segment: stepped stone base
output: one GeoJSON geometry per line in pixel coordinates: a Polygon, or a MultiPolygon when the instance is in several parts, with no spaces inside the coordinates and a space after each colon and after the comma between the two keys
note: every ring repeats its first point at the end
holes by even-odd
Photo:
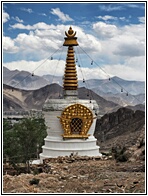
{"type": "Polygon", "coordinates": [[[78,103],[82,104],[89,108],[93,113],[95,117],[95,112],[98,111],[98,106],[96,102],[94,101],[93,100],[91,104],[88,100],[75,100],[55,99],[50,99],[45,102],[45,103],[43,107],[43,111],[47,128],[47,136],[44,140],[45,144],[42,147],[42,152],[40,156],[41,161],[46,158],[56,157],[61,156],[68,156],[72,153],[76,154],[80,156],[101,156],[101,153],[99,153],[99,146],[96,145],[96,140],[93,135],[95,128],[96,120],[95,118],[89,130],[88,135],[91,135],[86,139],[68,139],[63,140],[62,134],[64,133],[58,117],[60,117],[63,110],[67,107],[73,104],[78,103]]]}

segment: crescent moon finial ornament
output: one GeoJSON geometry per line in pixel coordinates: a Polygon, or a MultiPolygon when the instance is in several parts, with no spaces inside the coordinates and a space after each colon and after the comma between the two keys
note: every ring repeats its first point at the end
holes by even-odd
{"type": "Polygon", "coordinates": [[[65,34],[68,38],[72,38],[76,35],[76,31],[74,34],[74,30],[73,32],[72,27],[70,27],[68,31],[68,34],[65,30],[65,34]]]}

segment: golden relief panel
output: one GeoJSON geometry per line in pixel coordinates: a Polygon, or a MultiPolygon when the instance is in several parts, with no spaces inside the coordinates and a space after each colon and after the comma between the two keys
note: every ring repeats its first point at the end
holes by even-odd
{"type": "Polygon", "coordinates": [[[65,108],[61,115],[60,120],[62,126],[64,131],[63,138],[83,138],[87,139],[89,136],[89,134],[87,134],[91,125],[92,125],[93,121],[93,114],[90,109],[83,105],[79,104],[74,104],[65,108]]]}

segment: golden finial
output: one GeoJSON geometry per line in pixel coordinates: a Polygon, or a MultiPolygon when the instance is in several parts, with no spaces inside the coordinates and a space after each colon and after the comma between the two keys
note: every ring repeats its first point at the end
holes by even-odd
{"type": "Polygon", "coordinates": [[[65,41],[63,45],[66,46],[77,46],[78,45],[77,41],[77,37],[75,37],[76,33],[76,32],[73,31],[72,27],[70,27],[68,31],[68,34],[65,30],[65,35],[68,37],[65,37],[65,41]]]}

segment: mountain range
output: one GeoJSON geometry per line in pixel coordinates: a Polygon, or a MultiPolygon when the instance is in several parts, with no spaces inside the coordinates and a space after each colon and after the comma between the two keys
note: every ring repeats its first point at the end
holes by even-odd
{"type": "MultiPolygon", "coordinates": [[[[90,89],[98,95],[109,101],[111,101],[116,103],[122,106],[142,104],[146,103],[145,102],[145,82],[137,81],[130,81],[124,80],[118,77],[112,77],[114,78],[104,79],[92,79],[84,81],[80,80],[78,81],[80,89],[82,87],[89,89],[90,89]]],[[[35,75],[32,73],[25,71],[21,71],[15,70],[11,71],[7,68],[3,66],[3,84],[6,84],[15,88],[17,88],[25,90],[36,90],[46,86],[47,85],[51,84],[56,83],[62,86],[62,81],[63,81],[61,76],[46,75],[40,76],[35,75]]]]}
{"type": "MultiPolygon", "coordinates": [[[[38,110],[41,110],[44,103],[47,98],[52,99],[60,99],[62,98],[63,88],[59,85],[55,83],[54,84],[48,85],[39,89],[35,90],[24,90],[15,88],[4,84],[3,87],[3,110],[6,111],[18,111],[23,110],[21,111],[34,109],[38,110]]],[[[88,91],[89,90],[84,87],[82,87],[78,89],[79,98],[82,99],[90,99],[90,98],[96,100],[100,107],[100,115],[103,115],[104,113],[114,111],[121,107],[120,106],[120,105],[110,101],[108,101],[98,95],[92,91],[90,89],[89,94],[89,98],[88,96],[88,91]]]]}
{"type": "Polygon", "coordinates": [[[10,86],[22,89],[31,90],[37,89],[42,87],[48,84],[48,81],[42,77],[34,75],[33,73],[31,74],[30,72],[24,71],[20,71],[16,70],[10,71],[8,68],[4,67],[3,68],[3,84],[6,84],[10,86]]]}

